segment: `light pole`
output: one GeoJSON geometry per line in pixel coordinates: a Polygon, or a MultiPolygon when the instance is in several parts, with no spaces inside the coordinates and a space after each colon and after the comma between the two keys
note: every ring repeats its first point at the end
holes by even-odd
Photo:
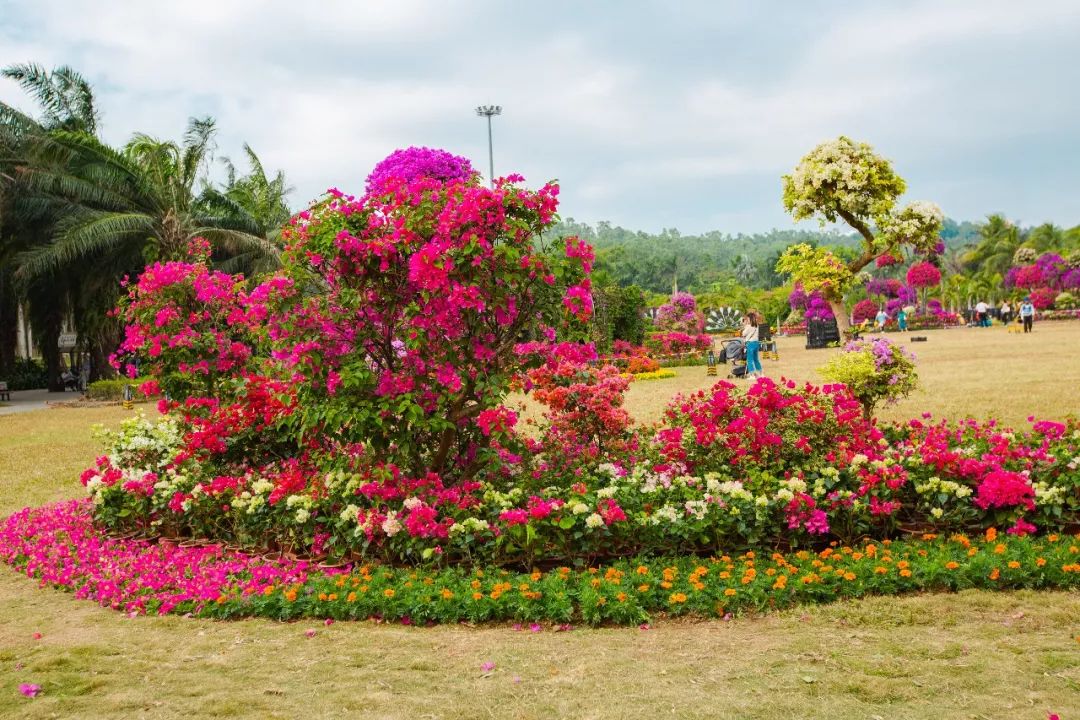
{"type": "Polygon", "coordinates": [[[494,182],[493,155],[492,130],[491,120],[493,116],[500,115],[502,110],[501,106],[489,105],[483,105],[476,108],[476,114],[487,118],[488,135],[489,143],[489,181],[493,186],[494,182]]]}

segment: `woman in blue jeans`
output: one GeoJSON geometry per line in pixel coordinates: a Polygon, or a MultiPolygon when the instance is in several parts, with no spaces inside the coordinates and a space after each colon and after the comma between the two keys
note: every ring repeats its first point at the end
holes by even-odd
{"type": "Polygon", "coordinates": [[[743,319],[743,326],[741,336],[746,344],[746,377],[762,377],[763,371],[759,357],[760,345],[759,341],[758,320],[755,311],[749,311],[743,319]]]}

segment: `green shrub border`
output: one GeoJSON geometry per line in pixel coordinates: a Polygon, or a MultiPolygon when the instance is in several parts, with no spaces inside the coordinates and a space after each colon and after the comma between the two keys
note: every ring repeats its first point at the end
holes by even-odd
{"type": "Polygon", "coordinates": [[[523,572],[492,568],[411,569],[370,566],[312,574],[304,584],[281,587],[268,586],[249,595],[227,593],[196,611],[198,615],[216,618],[266,617],[281,620],[312,618],[342,620],[375,619],[413,624],[465,622],[542,622],[628,625],[646,622],[656,616],[725,617],[863,597],[966,590],[1080,589],[1080,535],[1034,538],[998,537],[992,531],[974,540],[958,535],[895,541],[867,541],[855,547],[832,546],[821,551],[749,552],[736,556],[629,559],[602,567],[523,572]]]}

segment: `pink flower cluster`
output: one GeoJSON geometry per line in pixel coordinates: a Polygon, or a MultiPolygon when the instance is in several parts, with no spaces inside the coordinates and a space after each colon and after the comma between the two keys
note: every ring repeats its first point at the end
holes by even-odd
{"type": "Polygon", "coordinates": [[[227,594],[249,594],[262,592],[266,587],[305,582],[309,563],[301,561],[268,560],[225,549],[219,544],[195,547],[155,544],[145,540],[116,539],[103,536],[93,522],[90,503],[86,501],[69,501],[32,509],[25,509],[10,516],[0,526],[0,560],[47,586],[71,589],[77,598],[89,599],[103,606],[138,614],[197,613],[203,607],[227,594]]]}

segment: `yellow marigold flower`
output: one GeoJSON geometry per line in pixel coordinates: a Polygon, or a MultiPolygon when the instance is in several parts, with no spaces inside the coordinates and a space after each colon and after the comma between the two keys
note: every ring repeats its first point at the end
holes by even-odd
{"type": "Polygon", "coordinates": [[[646,592],[650,589],[650,585],[648,584],[642,584],[638,586],[638,591],[641,592],[646,592]]]}
{"type": "Polygon", "coordinates": [[[1008,563],[1008,567],[1012,569],[1020,568],[1021,564],[1021,563],[1017,561],[1009,561],[1008,563]]]}
{"type": "Polygon", "coordinates": [[[724,591],[724,595],[729,597],[734,596],[737,594],[737,590],[732,588],[729,588],[724,591]]]}
{"type": "Polygon", "coordinates": [[[660,583],[660,586],[665,589],[669,589],[672,587],[672,583],[665,580],[660,583]]]}
{"type": "Polygon", "coordinates": [[[593,588],[597,588],[601,585],[601,580],[598,578],[593,578],[590,582],[590,583],[593,588]]]}
{"type": "Polygon", "coordinates": [[[768,568],[765,572],[766,575],[770,577],[775,576],[776,572],[775,568],[768,568]]]}
{"type": "Polygon", "coordinates": [[[724,579],[730,579],[731,575],[731,573],[727,571],[723,571],[719,573],[719,578],[724,579]]]}
{"type": "Polygon", "coordinates": [[[274,593],[274,586],[270,585],[265,588],[264,589],[262,594],[265,596],[268,596],[274,593]]]}
{"type": "Polygon", "coordinates": [[[607,598],[603,596],[601,596],[597,598],[596,604],[599,605],[605,605],[607,602],[607,598]]]}
{"type": "Polygon", "coordinates": [[[351,592],[346,596],[346,600],[348,603],[352,603],[356,601],[357,597],[357,596],[356,592],[351,592]]]}
{"type": "Polygon", "coordinates": [[[687,599],[686,595],[682,593],[673,593],[669,598],[669,602],[678,604],[679,603],[685,603],[687,599]]]}

